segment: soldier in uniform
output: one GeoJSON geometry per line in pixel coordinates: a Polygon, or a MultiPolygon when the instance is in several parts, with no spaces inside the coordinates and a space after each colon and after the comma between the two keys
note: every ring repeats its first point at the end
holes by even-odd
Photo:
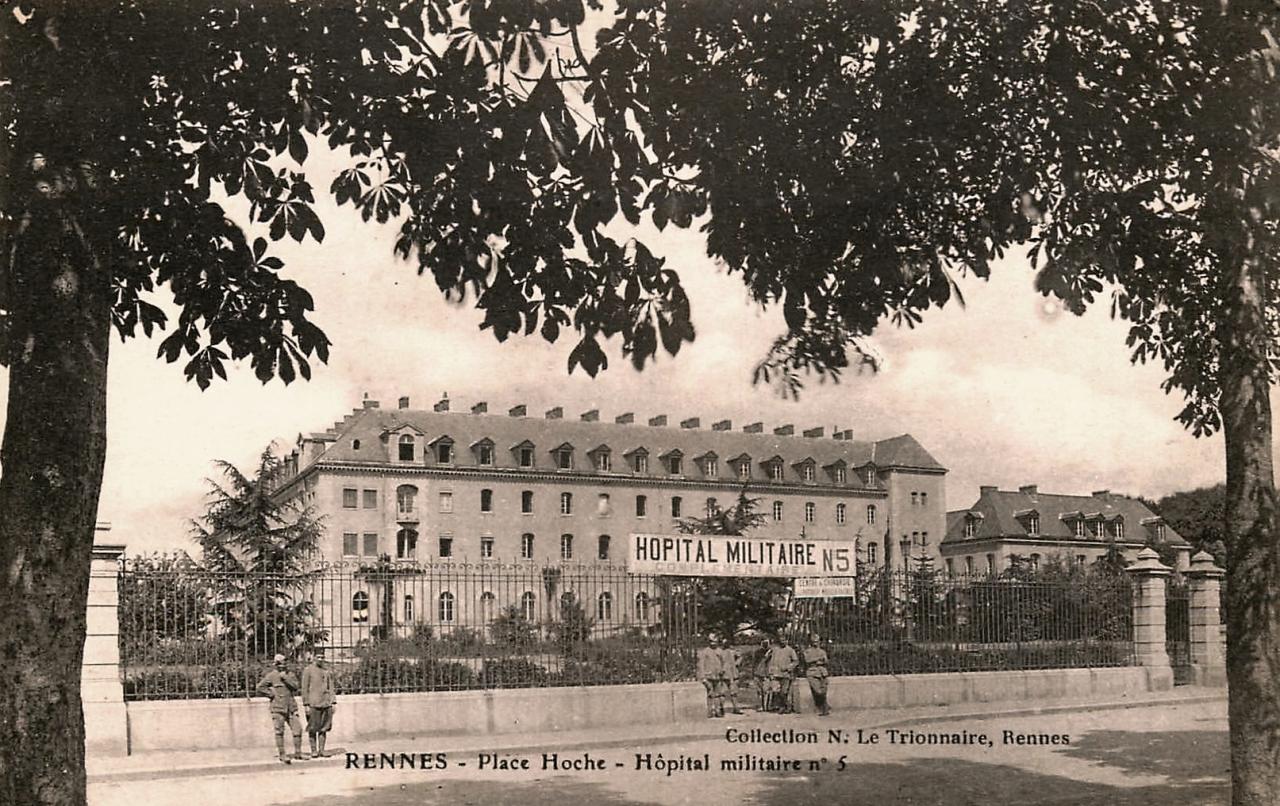
{"type": "Polygon", "coordinates": [[[301,695],[307,718],[307,729],[312,759],[325,756],[325,745],[327,733],[331,728],[334,708],[336,704],[336,695],[332,671],[329,667],[323,649],[317,649],[311,664],[304,669],[301,681],[301,695]]]}
{"type": "Polygon", "coordinates": [[[795,713],[791,701],[791,689],[794,676],[799,660],[795,651],[788,643],[785,636],[780,636],[778,645],[771,651],[768,670],[771,681],[771,687],[775,700],[774,704],[779,713],[795,713]]]}
{"type": "Polygon", "coordinates": [[[725,673],[722,656],[716,646],[716,635],[710,635],[706,646],[702,647],[697,653],[697,676],[706,689],[707,695],[708,718],[723,717],[723,697],[725,686],[725,673]]]}
{"type": "MultiPolygon", "coordinates": [[[[738,687],[738,666],[739,660],[737,652],[730,644],[729,640],[725,637],[721,637],[719,643],[719,650],[725,675],[725,695],[728,699],[733,715],[742,713],[736,701],[736,691],[738,687]]],[[[721,709],[723,714],[723,702],[721,709]]]]}
{"type": "Polygon", "coordinates": [[[764,636],[761,640],[759,651],[755,658],[753,669],[753,674],[758,696],[758,707],[760,711],[769,711],[772,706],[772,696],[771,683],[768,669],[772,647],[771,640],[764,636]]]}
{"type": "Polygon", "coordinates": [[[828,669],[828,657],[817,634],[812,634],[809,638],[809,645],[803,650],[802,659],[804,664],[805,674],[819,716],[829,716],[830,710],[827,699],[829,670],[828,669]]]}
{"type": "Polygon", "coordinates": [[[266,673],[256,686],[255,693],[270,697],[270,712],[274,727],[275,741],[280,761],[286,764],[291,763],[284,746],[284,731],[286,724],[292,729],[294,743],[294,759],[300,760],[304,759],[301,749],[302,726],[298,718],[297,707],[294,696],[300,689],[298,681],[287,669],[285,656],[277,653],[274,657],[274,669],[266,673]]]}

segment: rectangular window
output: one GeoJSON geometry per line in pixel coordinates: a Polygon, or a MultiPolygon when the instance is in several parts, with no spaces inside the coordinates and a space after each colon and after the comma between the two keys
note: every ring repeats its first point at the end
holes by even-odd
{"type": "Polygon", "coordinates": [[[678,518],[682,517],[682,497],[678,496],[673,496],[671,503],[671,516],[674,518],[678,518]]]}
{"type": "Polygon", "coordinates": [[[929,536],[928,531],[921,531],[921,546],[929,546],[929,536]]]}
{"type": "Polygon", "coordinates": [[[557,465],[559,469],[572,469],[572,452],[565,450],[557,452],[557,465]]]}
{"type": "Polygon", "coordinates": [[[609,535],[600,535],[598,538],[598,559],[604,561],[610,560],[610,545],[611,539],[609,535]]]}
{"type": "Polygon", "coordinates": [[[840,466],[835,468],[834,478],[836,483],[841,484],[845,484],[847,479],[846,470],[844,467],[840,466]]]}
{"type": "Polygon", "coordinates": [[[772,505],[772,517],[775,522],[781,522],[783,519],[783,503],[780,501],[775,501],[772,505]]]}
{"type": "Polygon", "coordinates": [[[596,456],[596,467],[598,471],[605,472],[611,471],[611,455],[605,451],[596,456]]]}
{"type": "Polygon", "coordinates": [[[572,505],[572,494],[568,492],[562,492],[560,498],[560,515],[571,515],[573,510],[572,505]]]}
{"type": "Polygon", "coordinates": [[[643,495],[637,495],[635,503],[635,512],[637,517],[647,517],[647,497],[643,495]]]}
{"type": "Polygon", "coordinates": [[[363,492],[363,508],[368,509],[377,509],[377,490],[364,489],[363,492]]]}
{"type": "Polygon", "coordinates": [[[846,506],[843,502],[836,505],[835,516],[835,520],[838,525],[843,525],[846,520],[846,506]]]}
{"type": "Polygon", "coordinates": [[[534,467],[534,452],[532,448],[528,447],[522,447],[519,452],[519,456],[520,466],[526,468],[534,467]]]}
{"type": "Polygon", "coordinates": [[[670,457],[668,461],[669,465],[669,473],[672,475],[679,475],[682,471],[682,462],[680,457],[670,457]]]}
{"type": "Polygon", "coordinates": [[[561,538],[561,560],[571,560],[573,557],[573,536],[570,534],[563,534],[561,538]]]}
{"type": "Polygon", "coordinates": [[[996,570],[996,562],[994,554],[986,554],[987,568],[987,574],[994,574],[996,570]]]}
{"type": "Polygon", "coordinates": [[[1038,514],[1034,514],[1030,516],[1029,521],[1028,532],[1032,535],[1039,535],[1040,531],[1040,520],[1038,514]]]}
{"type": "Polygon", "coordinates": [[[974,574],[973,558],[972,556],[965,556],[965,574],[970,575],[974,574]]]}
{"type": "Polygon", "coordinates": [[[812,502],[806,502],[804,506],[804,519],[806,523],[812,523],[815,521],[816,511],[816,505],[812,502]]]}
{"type": "Polygon", "coordinates": [[[802,476],[804,481],[809,482],[813,482],[815,479],[815,469],[813,464],[805,464],[802,468],[802,476]]]}
{"type": "Polygon", "coordinates": [[[1074,522],[1074,535],[1079,538],[1084,538],[1086,534],[1085,523],[1082,519],[1079,519],[1074,522]]]}
{"type": "Polygon", "coordinates": [[[343,556],[357,556],[359,552],[358,534],[354,533],[343,533],[343,556]]]}
{"type": "Polygon", "coordinates": [[[911,505],[915,507],[918,503],[918,492],[914,491],[910,492],[911,501],[911,505]]]}
{"type": "Polygon", "coordinates": [[[1124,522],[1119,520],[1113,523],[1113,530],[1114,536],[1118,539],[1124,539],[1124,522]]]}
{"type": "Polygon", "coordinates": [[[927,492],[920,492],[920,504],[923,508],[923,506],[927,506],[927,492]]]}
{"type": "Polygon", "coordinates": [[[533,491],[526,490],[521,492],[521,512],[525,514],[529,514],[533,512],[533,491]]]}
{"type": "Polygon", "coordinates": [[[479,446],[478,457],[478,463],[483,466],[490,466],[494,464],[493,457],[494,455],[492,446],[486,445],[479,446]]]}
{"type": "Polygon", "coordinates": [[[783,481],[783,465],[779,462],[775,462],[770,465],[769,472],[771,480],[776,481],[783,481]]]}
{"type": "Polygon", "coordinates": [[[442,513],[453,513],[453,496],[452,492],[441,492],[439,495],[439,511],[442,513]]]}
{"type": "Polygon", "coordinates": [[[878,546],[873,542],[868,545],[868,564],[875,565],[877,561],[877,550],[878,546]]]}
{"type": "Polygon", "coordinates": [[[438,556],[442,558],[452,557],[453,537],[439,537],[439,549],[438,556]]]}
{"type": "Polygon", "coordinates": [[[704,461],[704,471],[706,476],[711,477],[716,477],[718,474],[718,461],[714,458],[709,458],[704,461]]]}
{"type": "Polygon", "coordinates": [[[344,509],[356,509],[358,504],[358,490],[354,488],[344,488],[342,492],[342,505],[344,509]]]}
{"type": "Polygon", "coordinates": [[[742,461],[738,463],[737,473],[739,480],[749,480],[751,475],[750,464],[748,461],[742,461]]]}
{"type": "Polygon", "coordinates": [[[647,473],[648,469],[647,456],[643,454],[637,454],[635,458],[635,469],[637,473],[647,473]]]}
{"type": "Polygon", "coordinates": [[[480,493],[480,511],[483,512],[488,513],[493,511],[493,491],[490,489],[482,489],[480,493]]]}
{"type": "Polygon", "coordinates": [[[378,555],[378,535],[375,533],[365,533],[363,536],[363,555],[372,557],[378,555]]]}
{"type": "Polygon", "coordinates": [[[452,444],[443,442],[436,445],[436,450],[437,462],[440,464],[447,464],[452,462],[452,444]]]}
{"type": "Polygon", "coordinates": [[[954,576],[953,560],[949,558],[945,560],[945,569],[947,576],[954,576]]]}
{"type": "Polygon", "coordinates": [[[480,555],[482,559],[493,558],[494,540],[493,536],[482,536],[480,540],[480,555]]]}
{"type": "Polygon", "coordinates": [[[534,554],[534,535],[529,533],[524,533],[521,539],[521,559],[532,559],[534,554]]]}
{"type": "Polygon", "coordinates": [[[716,498],[712,497],[706,500],[706,517],[710,518],[718,515],[720,510],[719,509],[716,498]]]}

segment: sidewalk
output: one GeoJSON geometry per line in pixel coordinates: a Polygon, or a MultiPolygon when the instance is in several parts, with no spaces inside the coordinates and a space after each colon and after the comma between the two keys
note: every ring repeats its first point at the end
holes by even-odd
{"type": "MultiPolygon", "coordinates": [[[[479,751],[513,753],[602,748],[716,738],[723,735],[727,726],[754,727],[773,725],[814,729],[851,725],[860,728],[887,728],[934,722],[1001,716],[1010,717],[1224,701],[1226,689],[1185,686],[1166,692],[1151,692],[1110,700],[1076,698],[1013,702],[974,703],[889,709],[838,709],[828,721],[811,715],[785,716],[752,712],[717,720],[541,733],[515,733],[511,734],[399,736],[357,746],[345,746],[339,737],[331,737],[333,757],[294,763],[295,769],[341,767],[344,752],[444,752],[462,754],[479,751]]],[[[120,758],[87,758],[89,783],[228,775],[278,768],[273,745],[263,747],[212,751],[156,753],[120,758]]],[[[264,739],[270,739],[269,725],[264,721],[264,739]]]]}

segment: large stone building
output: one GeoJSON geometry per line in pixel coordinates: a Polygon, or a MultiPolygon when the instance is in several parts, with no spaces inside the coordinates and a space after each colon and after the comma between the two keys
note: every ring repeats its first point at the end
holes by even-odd
{"type": "Polygon", "coordinates": [[[960,574],[997,573],[1007,568],[1015,555],[1036,564],[1055,555],[1073,563],[1091,563],[1115,545],[1131,560],[1146,544],[1173,546],[1179,571],[1189,568],[1191,545],[1139,500],[1103,490],[1087,495],[1042,494],[1036,485],[1025,485],[1014,491],[1003,491],[994,486],[981,486],[978,500],[968,508],[947,513],[947,530],[941,548],[945,571],[960,574]]]}
{"type": "Polygon", "coordinates": [[[326,561],[386,555],[400,561],[450,559],[556,562],[565,560],[622,564],[627,535],[637,532],[670,533],[680,517],[702,516],[710,508],[731,505],[744,485],[767,519],[762,535],[819,539],[858,539],[863,559],[876,566],[923,554],[935,557],[945,528],[944,468],[909,434],[878,441],[855,440],[849,430],[826,436],[822,427],[797,433],[790,424],[767,430],[758,422],[735,430],[727,419],[703,427],[698,417],[671,424],[663,414],[639,426],[630,412],[603,423],[595,410],[567,420],[559,407],[533,418],[519,405],[496,417],[480,402],[467,413],[450,411],[447,399],[428,410],[415,409],[402,397],[397,408],[388,410],[369,400],[326,431],[299,438],[281,494],[299,498],[327,519],[322,554],[326,561]]]}

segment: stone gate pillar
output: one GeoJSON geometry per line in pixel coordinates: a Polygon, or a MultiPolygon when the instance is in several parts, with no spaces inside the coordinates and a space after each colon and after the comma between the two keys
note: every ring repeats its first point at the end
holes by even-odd
{"type": "Polygon", "coordinates": [[[1190,597],[1189,615],[1190,627],[1190,652],[1194,678],[1197,685],[1221,687],[1226,685],[1226,670],[1222,636],[1223,631],[1220,615],[1220,588],[1225,571],[1214,563],[1213,557],[1202,550],[1192,558],[1190,569],[1186,574],[1189,583],[1190,597]]]}
{"type": "Polygon", "coordinates": [[[1166,582],[1173,570],[1160,562],[1158,553],[1148,547],[1140,550],[1136,561],[1125,569],[1132,579],[1134,595],[1133,600],[1133,637],[1136,663],[1148,669],[1148,685],[1150,690],[1170,690],[1173,685],[1173,673],[1166,647],[1166,582]]]}
{"type": "Polygon", "coordinates": [[[120,670],[119,635],[119,564],[125,549],[124,543],[109,542],[110,524],[100,523],[95,534],[88,593],[86,634],[83,659],[81,692],[86,728],[86,755],[91,756],[122,756],[128,753],[127,721],[120,670]]]}

